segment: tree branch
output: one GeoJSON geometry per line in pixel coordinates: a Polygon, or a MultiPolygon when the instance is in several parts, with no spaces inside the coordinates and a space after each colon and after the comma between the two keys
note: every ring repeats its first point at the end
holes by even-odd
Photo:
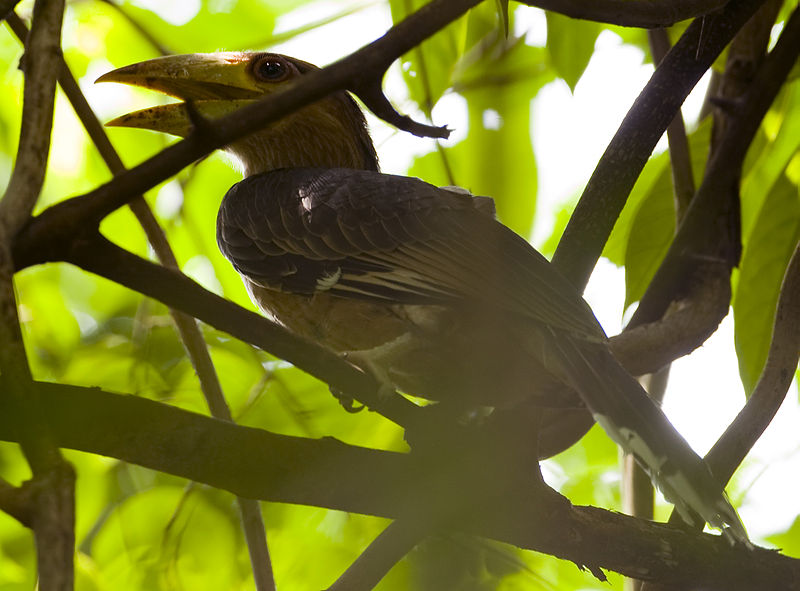
{"type": "Polygon", "coordinates": [[[595,169],[571,218],[553,258],[555,266],[581,290],[585,285],[622,208],[634,184],[657,142],[673,119],[688,94],[723,49],[764,0],[732,0],[719,12],[694,21],[663,60],[629,111],[595,169]]]}
{"type": "MultiPolygon", "coordinates": [[[[336,389],[354,397],[369,407],[406,428],[423,429],[422,415],[425,411],[398,395],[388,398],[377,395],[384,386],[374,376],[364,373],[325,347],[302,338],[262,316],[246,310],[204,289],[183,274],[151,263],[113,244],[98,234],[86,234],[70,243],[48,246],[48,253],[37,252],[46,257],[36,261],[55,260],[66,260],[84,269],[131,288],[271,353],[322,379],[336,389]]],[[[35,232],[31,237],[31,247],[44,247],[48,239],[35,232]]]]}
{"type": "MultiPolygon", "coordinates": [[[[800,358],[800,247],[798,247],[788,265],[780,293],[767,361],[755,389],[746,404],[706,456],[706,463],[721,483],[727,482],[774,417],[786,396],[800,358]]],[[[725,174],[722,162],[727,162],[737,171],[744,158],[744,152],[774,97],[780,84],[791,69],[800,51],[800,9],[796,9],[787,21],[777,45],[767,57],[753,79],[736,118],[728,122],[721,142],[712,162],[720,168],[715,174],[725,174]],[[735,142],[744,142],[745,149],[731,145],[735,142]]],[[[680,518],[673,512],[669,523],[676,523],[680,518]]],[[[708,194],[705,199],[710,202],[708,194]]]]}
{"type": "MultiPolygon", "coordinates": [[[[469,493],[464,483],[497,486],[495,501],[477,507],[459,520],[458,528],[596,568],[603,567],[639,578],[720,590],[781,588],[789,591],[800,588],[800,562],[769,550],[732,547],[719,536],[691,533],[590,507],[574,507],[525,486],[502,488],[500,479],[488,478],[494,468],[474,461],[472,456],[447,464],[416,456],[349,446],[329,438],[315,440],[286,436],[223,422],[144,399],[110,394],[97,389],[38,383],[39,394],[45,403],[49,426],[61,446],[117,458],[253,498],[333,508],[339,510],[395,518],[408,510],[469,493]]],[[[17,440],[20,429],[11,400],[0,400],[0,439],[17,440]]]]}
{"type": "MultiPolygon", "coordinates": [[[[688,295],[691,286],[686,281],[695,281],[700,277],[709,280],[716,275],[726,282],[732,266],[738,262],[738,227],[731,227],[733,217],[738,225],[738,190],[741,167],[750,144],[765,115],[800,54],[800,10],[795,10],[788,20],[774,49],[765,59],[734,115],[729,118],[723,138],[707,167],[704,179],[662,263],[650,284],[630,322],[632,327],[659,319],[672,303],[688,295]]],[[[727,313],[729,298],[719,302],[727,313]]]]}
{"type": "Polygon", "coordinates": [[[521,3],[560,13],[573,18],[631,27],[653,28],[669,26],[677,22],[709,14],[720,9],[726,4],[726,0],[680,0],[676,1],[664,0],[595,0],[588,2],[577,0],[520,0],[521,3]]]}
{"type": "Polygon", "coordinates": [[[32,528],[34,506],[34,502],[29,491],[29,487],[25,485],[17,487],[0,478],[0,510],[13,517],[23,525],[28,528],[32,528]]]}
{"type": "MultiPolygon", "coordinates": [[[[772,339],[765,366],[753,392],[745,405],[705,457],[706,463],[721,483],[726,483],[730,478],[771,422],[783,402],[791,384],[800,356],[800,244],[787,267],[775,316],[772,339]]],[[[643,591],[672,591],[669,586],[651,583],[643,587],[643,591]]],[[[670,524],[677,525],[684,522],[674,510],[669,519],[670,524]]],[[[686,524],[681,527],[692,527],[686,524]]]]}
{"type": "Polygon", "coordinates": [[[800,358],[800,246],[797,247],[787,268],[776,312],[772,339],[765,366],[753,392],[744,407],[706,456],[706,462],[720,481],[727,482],[771,421],[785,398],[791,383],[800,358]]]}
{"type": "Polygon", "coordinates": [[[435,528],[434,524],[429,522],[422,523],[419,515],[398,519],[389,524],[330,587],[326,591],[371,591],[389,571],[409,552],[423,539],[431,535],[435,528]]]}
{"type": "Polygon", "coordinates": [[[0,0],[0,18],[5,19],[8,14],[15,9],[15,8],[20,2],[20,0],[0,0]]]}
{"type": "Polygon", "coordinates": [[[34,6],[34,28],[27,43],[22,65],[25,73],[24,82],[21,132],[15,165],[7,188],[0,205],[0,217],[9,235],[13,236],[29,218],[37,200],[44,180],[52,127],[56,79],[56,70],[51,66],[61,55],[60,40],[64,1],[60,0],[38,0],[34,6]]]}
{"type": "MultiPolygon", "coordinates": [[[[746,93],[766,54],[772,29],[782,4],[782,0],[767,0],[738,33],[730,45],[727,54],[724,72],[718,76],[719,83],[708,99],[713,104],[731,105],[739,102],[746,93]]],[[[723,107],[714,109],[714,122],[711,140],[711,155],[715,152],[724,134],[728,117],[727,108],[723,107]]]]}
{"type": "MultiPolygon", "coordinates": [[[[92,233],[64,242],[58,241],[35,221],[19,238],[16,245],[15,260],[18,270],[30,265],[51,261],[69,261],[86,270],[100,275],[181,311],[292,363],[408,429],[424,433],[430,429],[423,410],[398,396],[385,399],[375,395],[381,385],[325,348],[301,338],[264,317],[246,310],[204,289],[184,275],[150,263],[92,233]]],[[[662,320],[623,333],[611,339],[612,351],[634,376],[654,371],[700,345],[711,332],[696,332],[698,318],[706,314],[701,296],[697,306],[682,306],[662,320]]],[[[548,409],[554,416],[547,420],[542,438],[544,458],[570,445],[561,441],[567,432],[575,434],[566,438],[574,443],[593,423],[589,415],[585,421],[580,409],[548,409]]]]}
{"type": "MultiPolygon", "coordinates": [[[[781,290],[774,323],[772,339],[765,366],[753,392],[745,405],[705,457],[706,463],[719,481],[724,484],[728,481],[771,422],[784,400],[790,386],[800,359],[800,244],[796,249],[787,268],[781,290]]],[[[681,519],[674,511],[669,522],[676,525],[681,519]]]]}
{"type": "MultiPolygon", "coordinates": [[[[680,109],[667,128],[667,134],[673,183],[677,224],[681,221],[695,192],[695,185],[688,139],[682,114],[680,109]]],[[[648,38],[654,65],[658,65],[669,51],[671,46],[667,32],[664,28],[659,28],[648,31],[648,38]]]]}
{"type": "Polygon", "coordinates": [[[64,7],[64,0],[37,0],[34,5],[32,30],[27,41],[24,67],[25,75],[21,132],[16,162],[7,190],[0,204],[0,374],[6,386],[2,398],[18,408],[15,417],[23,432],[19,442],[33,473],[33,479],[16,491],[17,501],[30,504],[24,514],[27,523],[33,530],[37,552],[38,586],[45,591],[71,591],[73,587],[74,521],[74,473],[70,465],[64,461],[43,418],[44,413],[37,389],[33,384],[21,333],[13,282],[12,239],[21,226],[27,222],[40,193],[45,174],[53,115],[56,74],[51,62],[60,54],[61,23],[64,7]]]}

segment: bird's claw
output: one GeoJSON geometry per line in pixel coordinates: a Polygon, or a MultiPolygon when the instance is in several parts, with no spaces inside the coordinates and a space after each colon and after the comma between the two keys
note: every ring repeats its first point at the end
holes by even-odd
{"type": "Polygon", "coordinates": [[[395,392],[395,388],[386,370],[379,365],[366,353],[362,351],[351,351],[342,353],[342,357],[363,371],[373,376],[380,384],[377,391],[377,395],[380,400],[385,400],[391,397],[395,392]]]}
{"type": "Polygon", "coordinates": [[[350,414],[355,414],[367,408],[365,404],[357,404],[354,398],[345,394],[341,391],[332,387],[329,388],[331,393],[337,400],[343,409],[350,414]]]}

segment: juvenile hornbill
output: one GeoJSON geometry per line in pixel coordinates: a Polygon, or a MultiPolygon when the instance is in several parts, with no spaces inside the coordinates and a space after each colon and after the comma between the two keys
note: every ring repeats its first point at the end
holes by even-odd
{"type": "MultiPolygon", "coordinates": [[[[701,458],[694,452],[638,384],[611,355],[604,332],[580,294],[534,248],[494,218],[492,200],[434,186],[415,178],[381,174],[362,111],[346,92],[336,92],[224,148],[239,160],[246,178],[227,191],[217,218],[217,244],[242,277],[255,303],[267,314],[288,328],[344,354],[402,391],[451,405],[509,408],[532,404],[543,407],[585,405],[610,436],[638,458],[670,500],[686,515],[692,510],[733,539],[748,539],[738,516],[701,458]]],[[[284,88],[316,66],[276,53],[235,53],[172,56],[154,59],[114,70],[98,79],[154,89],[192,103],[196,114],[214,118],[284,88]]],[[[137,111],[113,120],[111,125],[150,129],[185,137],[193,127],[184,102],[137,111]]]]}

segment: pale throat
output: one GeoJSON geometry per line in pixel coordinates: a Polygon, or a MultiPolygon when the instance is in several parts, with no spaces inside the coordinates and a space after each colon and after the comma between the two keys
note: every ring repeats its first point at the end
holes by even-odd
{"type": "Polygon", "coordinates": [[[237,160],[245,177],[282,168],[314,167],[333,168],[375,169],[377,165],[373,155],[364,149],[365,144],[371,147],[371,140],[365,129],[353,130],[334,118],[317,119],[312,122],[290,117],[288,121],[253,134],[226,147],[225,150],[237,160]]]}

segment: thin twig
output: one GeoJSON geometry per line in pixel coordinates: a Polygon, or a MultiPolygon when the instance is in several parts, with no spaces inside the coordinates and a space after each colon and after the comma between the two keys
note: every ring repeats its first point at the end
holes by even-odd
{"type": "MultiPolygon", "coordinates": [[[[689,144],[685,126],[680,109],[667,128],[667,134],[676,208],[676,219],[678,223],[682,220],[695,191],[695,186],[689,144]]],[[[666,55],[671,47],[667,31],[662,28],[648,30],[648,38],[654,65],[658,65],[666,55]]]]}
{"type": "Polygon", "coordinates": [[[368,591],[374,588],[393,566],[398,562],[421,540],[429,535],[433,526],[429,523],[420,523],[417,519],[397,519],[389,524],[358,557],[327,591],[368,591]]]}
{"type": "MultiPolygon", "coordinates": [[[[432,115],[433,101],[430,77],[424,52],[420,44],[413,51],[419,66],[419,79],[423,89],[424,94],[422,108],[428,120],[432,122],[432,115]]],[[[458,184],[454,176],[447,152],[438,137],[435,141],[436,150],[440,157],[445,176],[449,185],[453,186],[458,184]]],[[[412,12],[412,5],[410,1],[406,0],[404,3],[405,14],[412,12]]]]}
{"type": "MultiPolygon", "coordinates": [[[[654,517],[655,495],[655,488],[649,476],[637,462],[635,457],[631,454],[624,454],[622,466],[622,495],[623,511],[631,516],[652,521],[654,517]]],[[[660,405],[665,395],[671,366],[667,365],[660,371],[643,376],[640,380],[648,395],[660,405]]],[[[624,582],[624,591],[640,591],[645,583],[637,578],[627,577],[624,582]]]]}
{"type": "Polygon", "coordinates": [[[161,56],[173,53],[163,44],[145,27],[140,23],[138,19],[134,18],[126,8],[111,0],[99,0],[102,2],[114,8],[136,31],[143,39],[145,39],[161,56]]]}

